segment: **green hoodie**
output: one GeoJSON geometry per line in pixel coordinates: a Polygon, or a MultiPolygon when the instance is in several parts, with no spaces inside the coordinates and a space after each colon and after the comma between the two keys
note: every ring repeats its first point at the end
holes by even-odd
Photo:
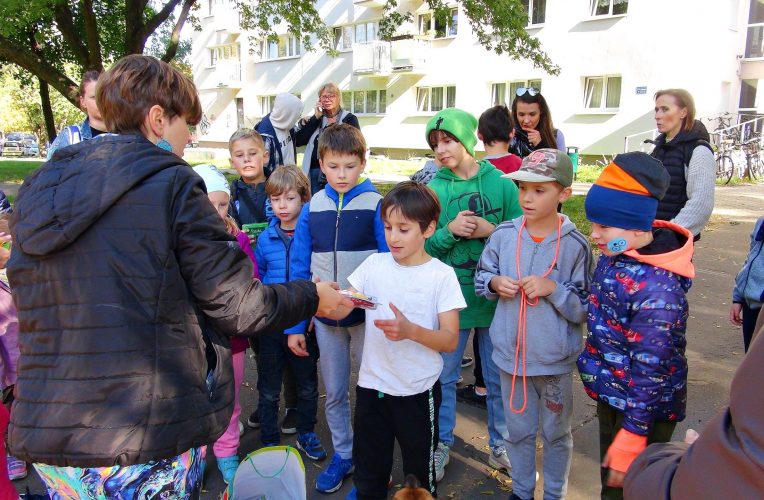
{"type": "Polygon", "coordinates": [[[486,160],[478,161],[479,169],[476,175],[468,179],[460,178],[447,168],[441,168],[427,186],[434,190],[440,201],[442,209],[434,235],[426,241],[425,249],[429,254],[454,268],[468,307],[460,312],[460,329],[479,327],[490,327],[497,303],[476,295],[474,284],[475,270],[486,242],[486,239],[468,239],[454,236],[447,227],[460,211],[470,210],[495,225],[522,215],[517,188],[512,180],[501,177],[502,173],[486,160]]]}

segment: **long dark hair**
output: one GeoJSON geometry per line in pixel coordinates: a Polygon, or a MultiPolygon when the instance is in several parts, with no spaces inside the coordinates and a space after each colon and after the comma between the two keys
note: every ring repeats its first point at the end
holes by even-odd
{"type": "Polygon", "coordinates": [[[540,115],[540,119],[537,128],[546,147],[557,149],[556,135],[548,105],[544,97],[539,92],[535,96],[526,91],[523,95],[516,96],[512,103],[512,117],[517,127],[521,127],[517,115],[517,102],[520,101],[524,103],[531,104],[535,103],[539,105],[540,115]]]}

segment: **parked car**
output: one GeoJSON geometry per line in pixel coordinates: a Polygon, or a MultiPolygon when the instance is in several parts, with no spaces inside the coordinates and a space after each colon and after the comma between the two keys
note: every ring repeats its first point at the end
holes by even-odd
{"type": "Polygon", "coordinates": [[[8,157],[15,156],[19,157],[23,155],[24,147],[22,143],[18,141],[14,141],[6,140],[3,145],[2,152],[2,157],[8,157]]]}
{"type": "Polygon", "coordinates": [[[23,144],[23,152],[22,156],[31,157],[40,157],[40,150],[39,146],[37,142],[29,141],[25,141],[23,144]]]}

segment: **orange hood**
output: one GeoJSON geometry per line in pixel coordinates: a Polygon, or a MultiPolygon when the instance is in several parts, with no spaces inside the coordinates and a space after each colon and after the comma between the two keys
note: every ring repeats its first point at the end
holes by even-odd
{"type": "Polygon", "coordinates": [[[623,253],[637,260],[691,279],[695,277],[695,271],[692,259],[694,248],[692,233],[687,229],[671,222],[656,219],[653,223],[653,228],[661,227],[670,229],[687,237],[685,244],[682,247],[675,250],[659,254],[646,255],[638,253],[638,250],[629,250],[623,253]]]}

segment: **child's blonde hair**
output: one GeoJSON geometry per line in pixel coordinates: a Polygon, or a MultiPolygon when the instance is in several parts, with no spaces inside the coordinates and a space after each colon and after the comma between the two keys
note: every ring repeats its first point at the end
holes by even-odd
{"type": "Polygon", "coordinates": [[[233,147],[236,141],[245,139],[249,139],[253,140],[262,151],[265,151],[265,144],[263,139],[261,135],[256,131],[252,129],[239,129],[230,137],[229,142],[229,153],[233,152],[233,147]]]}
{"type": "Polygon", "coordinates": [[[266,193],[269,197],[273,196],[277,196],[291,189],[295,190],[302,200],[303,203],[307,203],[310,199],[311,195],[310,190],[310,184],[307,178],[301,169],[294,165],[283,165],[277,167],[271,174],[265,186],[266,193]]]}

